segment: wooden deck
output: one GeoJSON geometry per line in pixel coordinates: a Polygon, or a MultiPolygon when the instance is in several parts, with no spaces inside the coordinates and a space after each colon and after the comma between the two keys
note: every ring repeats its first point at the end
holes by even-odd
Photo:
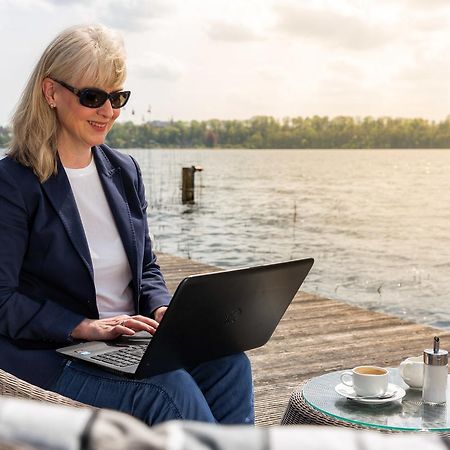
{"type": "MultiPolygon", "coordinates": [[[[256,424],[265,426],[279,424],[291,393],[300,381],[330,371],[348,368],[363,364],[371,364],[392,367],[408,356],[420,355],[423,349],[431,347],[433,336],[440,335],[442,348],[450,349],[450,331],[444,331],[400,319],[303,292],[299,292],[296,296],[271,339],[264,347],[248,352],[253,368],[255,395],[256,424]]],[[[173,291],[180,280],[188,274],[210,272],[217,268],[182,258],[159,253],[159,262],[169,287],[173,291]]]]}

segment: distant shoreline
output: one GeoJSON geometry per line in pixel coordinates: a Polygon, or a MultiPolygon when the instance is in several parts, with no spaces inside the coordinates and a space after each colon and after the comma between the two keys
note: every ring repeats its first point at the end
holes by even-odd
{"type": "MultiPolygon", "coordinates": [[[[380,118],[357,118],[341,116],[332,118],[325,116],[286,118],[279,120],[269,116],[258,116],[247,120],[222,120],[214,119],[203,121],[151,121],[137,125],[132,122],[116,123],[108,135],[106,143],[116,148],[170,148],[181,149],[186,148],[237,149],[446,149],[450,148],[450,117],[440,122],[430,121],[418,118],[411,119],[386,117],[380,118]]],[[[6,147],[11,138],[10,129],[0,126],[0,147],[6,147]]]]}
{"type": "MultiPolygon", "coordinates": [[[[157,147],[147,148],[125,147],[112,147],[119,151],[136,150],[147,150],[151,151],[153,150],[157,151],[184,150],[188,151],[196,150],[222,151],[236,151],[243,150],[251,152],[252,151],[294,151],[313,151],[311,150],[334,151],[338,152],[341,151],[369,151],[373,152],[380,151],[393,151],[400,150],[405,152],[422,150],[431,151],[440,151],[449,150],[449,148],[429,148],[425,149],[421,148],[383,148],[355,149],[339,148],[341,149],[333,148],[298,149],[285,149],[281,148],[275,149],[251,149],[238,147],[234,148],[217,147],[213,149],[209,149],[204,147],[157,147]]],[[[7,149],[8,148],[0,146],[0,159],[5,156],[7,149]]]]}

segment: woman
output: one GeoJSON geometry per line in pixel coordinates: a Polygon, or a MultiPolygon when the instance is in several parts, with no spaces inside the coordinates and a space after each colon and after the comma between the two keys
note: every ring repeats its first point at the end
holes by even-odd
{"type": "Polygon", "coordinates": [[[154,333],[170,301],[169,293],[152,249],[148,231],[143,182],[136,160],[104,145],[104,139],[131,95],[124,88],[126,71],[122,41],[111,31],[99,25],[74,27],[64,31],[47,47],[32,73],[12,120],[13,139],[8,154],[0,163],[0,367],[27,381],[91,405],[125,411],[151,424],[173,419],[183,419],[228,423],[253,423],[253,402],[250,364],[245,355],[240,354],[204,363],[189,371],[177,370],[142,380],[128,380],[95,368],[64,360],[54,350],[75,340],[106,340],[143,330],[154,333]]]}

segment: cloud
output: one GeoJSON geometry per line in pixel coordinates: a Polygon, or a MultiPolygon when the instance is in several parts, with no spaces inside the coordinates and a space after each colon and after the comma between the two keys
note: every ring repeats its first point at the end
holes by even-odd
{"type": "Polygon", "coordinates": [[[409,8],[417,8],[429,11],[435,8],[448,8],[449,4],[448,0],[434,0],[431,2],[428,0],[406,0],[406,7],[409,8]]]}
{"type": "Polygon", "coordinates": [[[107,0],[105,4],[106,8],[97,11],[97,16],[100,21],[114,28],[130,32],[136,32],[148,30],[149,26],[156,20],[169,16],[173,10],[169,0],[107,0]]]}
{"type": "Polygon", "coordinates": [[[437,15],[433,17],[424,18],[426,17],[421,17],[414,21],[413,26],[414,29],[419,32],[424,32],[426,33],[439,31],[447,28],[448,26],[448,22],[447,18],[441,15],[437,15]]]}
{"type": "Polygon", "coordinates": [[[276,82],[274,83],[282,82],[286,77],[286,72],[285,68],[280,67],[276,66],[271,66],[263,65],[265,66],[255,67],[255,73],[262,79],[266,80],[270,82],[276,82]]]}
{"type": "Polygon", "coordinates": [[[347,15],[330,10],[324,10],[302,9],[289,5],[283,5],[276,8],[278,15],[278,23],[276,26],[276,30],[290,36],[312,39],[324,42],[332,46],[337,46],[352,50],[362,50],[371,49],[383,46],[391,42],[395,35],[387,26],[382,27],[362,20],[356,16],[347,15]]]}
{"type": "Polygon", "coordinates": [[[328,69],[331,75],[339,79],[346,78],[344,79],[359,80],[363,79],[365,75],[362,66],[358,65],[351,61],[343,60],[337,59],[339,60],[332,60],[328,65],[328,69]]]}
{"type": "Polygon", "coordinates": [[[131,62],[129,68],[129,73],[137,75],[140,78],[147,78],[171,82],[179,80],[183,73],[183,67],[176,61],[155,53],[146,52],[138,61],[131,62]]]}
{"type": "Polygon", "coordinates": [[[219,41],[236,42],[244,42],[260,40],[262,37],[249,28],[241,24],[237,24],[228,22],[218,21],[214,21],[208,25],[206,32],[209,37],[213,40],[219,41]]]}
{"type": "Polygon", "coordinates": [[[91,5],[91,8],[94,2],[94,0],[63,0],[65,1],[57,0],[46,0],[47,4],[56,6],[61,8],[65,8],[72,5],[77,6],[81,4],[82,5],[91,5]]]}
{"type": "Polygon", "coordinates": [[[128,32],[139,32],[147,30],[157,21],[170,15],[174,10],[172,4],[173,0],[39,0],[42,5],[53,10],[58,7],[58,14],[71,14],[75,17],[84,17],[83,22],[99,22],[116,29],[128,32]]]}
{"type": "Polygon", "coordinates": [[[94,22],[98,21],[117,29],[124,31],[134,31],[138,32],[148,29],[152,22],[167,16],[172,12],[171,0],[71,0],[45,0],[46,5],[52,7],[57,7],[61,9],[76,9],[79,13],[82,9],[87,22],[94,22]]]}
{"type": "Polygon", "coordinates": [[[404,84],[418,88],[419,87],[429,90],[436,88],[447,91],[448,80],[450,77],[450,63],[446,61],[431,61],[420,58],[404,68],[396,75],[395,79],[404,84]]]}

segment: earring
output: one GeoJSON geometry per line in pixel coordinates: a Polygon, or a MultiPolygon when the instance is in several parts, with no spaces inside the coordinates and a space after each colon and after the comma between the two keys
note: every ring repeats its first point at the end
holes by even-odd
{"type": "Polygon", "coordinates": [[[49,107],[53,109],[57,106],[56,105],[52,103],[48,106],[51,106],[49,107]]]}

